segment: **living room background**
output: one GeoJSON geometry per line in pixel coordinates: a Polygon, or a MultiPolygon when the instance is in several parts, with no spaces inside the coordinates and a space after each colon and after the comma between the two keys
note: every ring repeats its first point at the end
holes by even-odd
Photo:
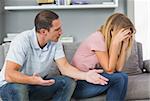
{"type": "MultiPolygon", "coordinates": [[[[118,0],[118,4],[119,6],[115,8],[97,8],[79,9],[51,9],[54,11],[59,14],[63,24],[63,27],[64,35],[69,36],[73,36],[73,37],[75,40],[75,42],[79,42],[86,38],[87,36],[98,29],[104,22],[107,18],[109,16],[113,13],[115,12],[119,12],[126,13],[126,0],[118,0]]],[[[35,16],[39,11],[40,10],[9,10],[11,11],[5,10],[5,20],[4,18],[5,28],[4,33],[6,36],[6,33],[18,33],[23,31],[29,29],[33,28],[33,20],[35,16]]],[[[36,0],[5,0],[5,6],[10,6],[31,5],[37,5],[36,0]]],[[[93,0],[96,1],[109,1],[107,0],[93,0]]],[[[108,0],[111,1],[113,0],[108,0]]]]}
{"type": "MultiPolygon", "coordinates": [[[[54,11],[58,13],[63,23],[64,36],[73,36],[74,40],[74,42],[80,42],[86,38],[89,34],[93,32],[101,26],[107,18],[109,16],[113,13],[116,12],[121,12],[127,14],[131,20],[135,23],[137,31],[136,36],[136,40],[143,43],[143,48],[144,59],[150,59],[150,47],[148,46],[150,35],[150,28],[150,22],[148,18],[150,18],[150,14],[148,13],[150,9],[148,5],[150,5],[149,0],[136,0],[136,3],[135,0],[118,0],[118,7],[114,8],[98,8],[78,9],[51,9],[54,11]]],[[[2,44],[3,40],[7,33],[19,33],[25,30],[33,28],[33,20],[35,16],[39,10],[9,10],[4,10],[4,6],[10,6],[31,5],[38,5],[35,0],[0,0],[0,44],[2,44]]],[[[92,2],[97,1],[112,1],[110,0],[95,0],[92,2]]]]}
{"type": "Polygon", "coordinates": [[[136,0],[136,2],[134,2],[134,16],[135,14],[134,18],[135,26],[137,31],[136,32],[136,40],[142,43],[143,45],[143,58],[144,60],[149,59],[150,59],[150,49],[149,45],[150,41],[150,18],[149,20],[150,16],[150,1],[148,0],[136,0]]]}

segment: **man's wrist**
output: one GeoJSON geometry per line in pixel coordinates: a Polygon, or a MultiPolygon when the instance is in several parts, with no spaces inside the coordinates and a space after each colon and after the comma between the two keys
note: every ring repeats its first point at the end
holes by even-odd
{"type": "Polygon", "coordinates": [[[36,83],[36,78],[34,76],[30,76],[29,78],[30,84],[31,84],[35,85],[36,83]]]}
{"type": "Polygon", "coordinates": [[[89,72],[84,72],[85,74],[84,73],[81,79],[83,80],[87,80],[87,73],[89,72]]]}

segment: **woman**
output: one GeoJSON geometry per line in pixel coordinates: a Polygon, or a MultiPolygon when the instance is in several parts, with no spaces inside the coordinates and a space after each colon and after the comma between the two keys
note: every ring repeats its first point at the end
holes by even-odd
{"type": "Polygon", "coordinates": [[[74,93],[74,97],[77,99],[92,97],[99,95],[105,92],[107,93],[106,100],[109,101],[123,101],[125,100],[126,90],[127,90],[128,78],[127,74],[126,74],[120,71],[123,69],[123,68],[125,61],[128,57],[130,54],[132,44],[134,37],[135,30],[134,26],[127,16],[123,14],[119,13],[115,13],[108,18],[106,22],[99,30],[92,34],[84,41],[81,44],[77,50],[72,60],[72,64],[79,69],[86,72],[89,70],[93,69],[97,69],[95,64],[97,64],[101,65],[99,67],[103,68],[104,72],[104,73],[99,74],[101,78],[105,78],[104,77],[109,79],[108,84],[107,83],[99,84],[101,85],[92,84],[82,80],[77,81],[77,86],[74,93]]]}

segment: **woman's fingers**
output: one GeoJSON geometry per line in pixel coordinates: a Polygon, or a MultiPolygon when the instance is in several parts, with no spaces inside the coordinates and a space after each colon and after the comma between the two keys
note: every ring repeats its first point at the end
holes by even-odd
{"type": "Polygon", "coordinates": [[[131,34],[131,32],[128,28],[127,30],[123,30],[119,31],[118,36],[118,40],[119,38],[121,42],[122,41],[127,38],[131,36],[130,32],[131,34]],[[122,32],[121,33],[121,31],[122,31],[122,32]]]}

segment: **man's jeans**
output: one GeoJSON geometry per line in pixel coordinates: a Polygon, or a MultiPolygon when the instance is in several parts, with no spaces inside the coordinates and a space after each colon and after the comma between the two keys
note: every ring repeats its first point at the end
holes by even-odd
{"type": "Polygon", "coordinates": [[[125,99],[126,92],[127,90],[128,78],[127,74],[126,74],[122,72],[118,72],[111,74],[104,73],[100,74],[109,79],[109,81],[107,85],[97,85],[89,83],[83,80],[79,80],[77,83],[77,86],[74,93],[73,97],[77,99],[81,99],[86,98],[97,96],[101,94],[106,92],[107,93],[106,98],[107,101],[124,101],[125,99]]]}
{"type": "Polygon", "coordinates": [[[58,77],[54,77],[51,79],[55,79],[55,84],[54,84],[50,86],[45,86],[29,85],[17,84],[9,83],[5,85],[0,88],[0,94],[2,98],[3,101],[34,101],[47,101],[51,99],[51,101],[70,101],[72,95],[74,91],[76,84],[74,80],[68,77],[64,76],[56,76],[58,77]]]}

